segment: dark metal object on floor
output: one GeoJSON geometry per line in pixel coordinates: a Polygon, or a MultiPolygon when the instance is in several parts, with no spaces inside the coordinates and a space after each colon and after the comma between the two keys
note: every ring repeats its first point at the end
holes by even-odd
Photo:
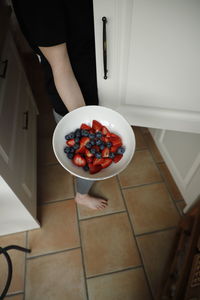
{"type": "Polygon", "coordinates": [[[14,249],[14,250],[18,250],[24,252],[30,253],[32,251],[29,249],[25,248],[15,245],[9,245],[11,246],[3,247],[5,248],[0,247],[0,256],[2,253],[5,257],[7,262],[8,268],[8,274],[6,284],[2,293],[0,296],[0,300],[3,300],[7,293],[10,286],[11,281],[12,277],[12,262],[10,257],[7,251],[14,249]]]}

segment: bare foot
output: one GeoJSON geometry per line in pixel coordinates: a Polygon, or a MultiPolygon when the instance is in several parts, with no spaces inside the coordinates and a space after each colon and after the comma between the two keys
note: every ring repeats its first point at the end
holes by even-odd
{"type": "Polygon", "coordinates": [[[107,200],[100,198],[93,197],[87,194],[84,194],[76,193],[75,201],[79,204],[83,205],[94,210],[101,210],[107,207],[107,200]]]}

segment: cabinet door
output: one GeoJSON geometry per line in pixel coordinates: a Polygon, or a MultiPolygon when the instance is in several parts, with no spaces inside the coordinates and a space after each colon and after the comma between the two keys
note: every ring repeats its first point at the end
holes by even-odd
{"type": "Polygon", "coordinates": [[[122,73],[123,64],[121,64],[121,47],[125,51],[127,50],[123,43],[124,36],[123,35],[123,31],[125,16],[124,18],[125,9],[127,4],[127,0],[120,1],[116,0],[112,0],[108,1],[104,0],[94,0],[93,3],[94,11],[94,15],[96,55],[97,73],[98,89],[100,104],[106,106],[115,107],[119,106],[121,101],[120,97],[123,79],[121,71],[122,73]],[[104,71],[103,48],[103,42],[107,49],[107,79],[104,79],[104,71]],[[102,17],[106,17],[107,20],[106,25],[106,43],[103,39],[103,24],[102,17]]]}
{"type": "Polygon", "coordinates": [[[100,100],[101,104],[112,107],[120,112],[134,125],[200,133],[200,62],[199,58],[200,48],[199,30],[200,26],[200,1],[186,1],[132,0],[120,1],[116,0],[108,1],[94,0],[94,10],[96,42],[97,68],[98,72],[102,74],[102,61],[99,49],[99,32],[100,14],[107,14],[108,20],[108,60],[111,54],[112,59],[110,79],[104,82],[97,75],[100,100]],[[110,30],[113,36],[109,39],[110,30]],[[115,99],[119,99],[116,104],[115,99]],[[114,69],[114,75],[111,74],[114,69]],[[116,80],[112,79],[113,75],[116,80]]]}
{"type": "Polygon", "coordinates": [[[1,55],[1,59],[4,63],[5,68],[7,64],[5,75],[5,77],[0,77],[0,155],[2,162],[10,168],[12,163],[13,145],[14,138],[15,132],[16,112],[18,104],[18,89],[21,76],[21,70],[19,66],[15,51],[12,41],[9,35],[8,36],[5,45],[4,49],[1,55]]]}

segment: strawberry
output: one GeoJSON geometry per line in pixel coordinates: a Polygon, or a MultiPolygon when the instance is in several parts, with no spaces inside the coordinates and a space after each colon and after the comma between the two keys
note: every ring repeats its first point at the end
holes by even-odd
{"type": "Polygon", "coordinates": [[[93,154],[89,151],[90,150],[86,148],[85,151],[86,158],[87,157],[93,157],[95,155],[93,154]]]}
{"type": "Polygon", "coordinates": [[[86,156],[85,158],[88,164],[93,162],[93,157],[88,157],[86,156]]]}
{"type": "Polygon", "coordinates": [[[69,139],[71,140],[66,141],[66,144],[69,146],[74,146],[75,142],[74,139],[69,139]]]}
{"type": "Polygon", "coordinates": [[[109,157],[110,149],[109,151],[109,147],[108,149],[107,147],[103,149],[102,152],[102,157],[109,157]]]}
{"type": "Polygon", "coordinates": [[[85,153],[86,149],[85,146],[82,146],[80,147],[74,152],[79,153],[83,153],[81,154],[85,153]]]}
{"type": "Polygon", "coordinates": [[[115,138],[113,139],[111,139],[112,145],[115,146],[119,147],[122,146],[122,142],[121,139],[115,138]]]}
{"type": "Polygon", "coordinates": [[[86,165],[86,159],[79,154],[75,154],[73,158],[73,162],[76,166],[83,167],[86,165]]]}
{"type": "Polygon", "coordinates": [[[82,137],[80,141],[80,148],[81,148],[87,144],[90,140],[89,137],[82,137]]]}
{"type": "Polygon", "coordinates": [[[101,138],[102,141],[106,143],[110,141],[108,137],[104,136],[101,138]]]}
{"type": "Polygon", "coordinates": [[[104,161],[104,159],[102,158],[94,158],[93,163],[94,167],[96,165],[101,165],[104,161]]]}
{"type": "Polygon", "coordinates": [[[117,150],[118,149],[118,145],[116,146],[112,146],[110,149],[110,151],[115,153],[117,150]]]}
{"type": "Polygon", "coordinates": [[[102,169],[101,165],[94,165],[91,163],[89,163],[88,166],[89,166],[89,170],[90,174],[94,174],[98,172],[102,169]]]}
{"type": "Polygon", "coordinates": [[[111,134],[107,128],[106,126],[103,126],[101,130],[102,134],[106,136],[106,137],[110,137],[111,135],[111,134]]]}
{"type": "Polygon", "coordinates": [[[91,130],[91,127],[84,123],[82,123],[80,127],[80,129],[89,130],[91,130]]]}
{"type": "Polygon", "coordinates": [[[120,154],[116,155],[113,159],[113,162],[116,163],[121,160],[121,158],[124,156],[120,154]]]}
{"type": "Polygon", "coordinates": [[[107,167],[112,163],[112,159],[110,158],[105,158],[101,164],[102,168],[106,168],[107,167]]]}
{"type": "Polygon", "coordinates": [[[102,125],[101,123],[96,120],[93,120],[92,124],[92,128],[96,131],[94,132],[101,131],[102,125]]]}

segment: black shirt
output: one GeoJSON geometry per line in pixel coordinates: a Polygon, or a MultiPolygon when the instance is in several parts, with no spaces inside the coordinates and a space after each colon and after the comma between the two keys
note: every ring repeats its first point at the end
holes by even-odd
{"type": "MultiPolygon", "coordinates": [[[[94,37],[93,8],[93,4],[92,0],[55,0],[51,1],[47,0],[12,0],[15,13],[22,31],[26,39],[34,51],[39,54],[44,58],[38,47],[41,46],[45,47],[52,46],[66,42],[69,56],[73,70],[83,94],[86,104],[98,104],[98,100],[96,78],[95,48],[94,37]]],[[[56,111],[60,113],[64,110],[64,106],[60,102],[60,106],[62,105],[63,109],[58,108],[58,101],[59,97],[55,90],[55,88],[52,84],[53,80],[47,80],[52,83],[48,90],[50,95],[53,100],[53,104],[56,111]]],[[[47,66],[44,68],[49,71],[51,69],[47,66]]],[[[48,79],[52,74],[47,74],[48,79]]]]}

